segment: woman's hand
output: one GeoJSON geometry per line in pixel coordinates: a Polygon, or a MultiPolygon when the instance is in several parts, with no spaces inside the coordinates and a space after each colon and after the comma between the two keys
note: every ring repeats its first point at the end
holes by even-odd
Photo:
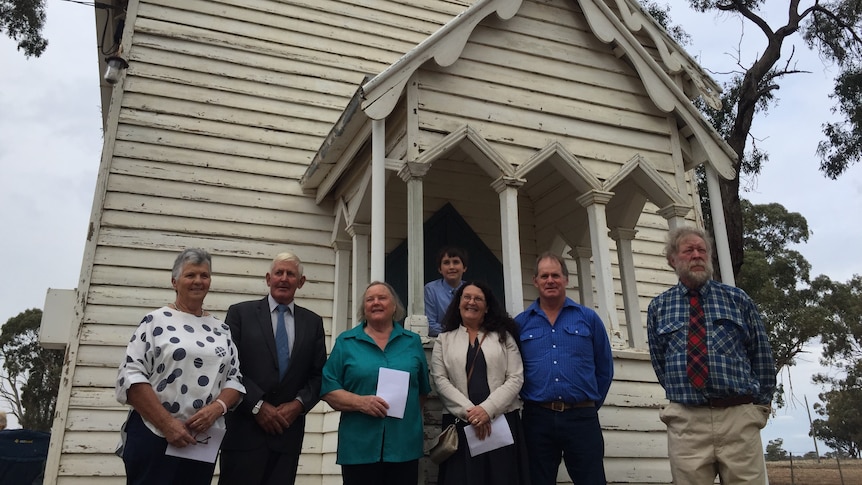
{"type": "Polygon", "coordinates": [[[491,430],[490,417],[486,411],[480,406],[475,406],[467,410],[467,420],[474,428],[477,436],[481,441],[491,434],[491,430]]]}
{"type": "Polygon", "coordinates": [[[491,422],[477,425],[473,426],[477,436],[481,441],[488,437],[491,433],[491,422]]]}
{"type": "Polygon", "coordinates": [[[170,420],[164,423],[162,427],[159,428],[165,436],[168,443],[178,448],[182,448],[188,445],[196,444],[196,439],[183,422],[176,418],[171,418],[170,420]]]}
{"type": "Polygon", "coordinates": [[[385,400],[375,395],[360,395],[341,389],[337,389],[322,396],[322,399],[335,409],[344,412],[360,412],[372,416],[381,418],[386,417],[389,406],[385,400]]]}
{"type": "Polygon", "coordinates": [[[466,416],[467,422],[474,426],[490,423],[490,417],[488,413],[480,406],[474,406],[474,407],[467,409],[467,414],[466,416]]]}
{"type": "Polygon", "coordinates": [[[191,434],[196,435],[194,434],[202,433],[209,429],[222,414],[223,408],[216,402],[214,401],[200,409],[192,416],[187,420],[185,424],[191,434]]]}
{"type": "Polygon", "coordinates": [[[358,410],[363,413],[372,416],[382,418],[386,417],[389,406],[385,400],[375,395],[368,395],[364,396],[358,396],[358,410]]]}

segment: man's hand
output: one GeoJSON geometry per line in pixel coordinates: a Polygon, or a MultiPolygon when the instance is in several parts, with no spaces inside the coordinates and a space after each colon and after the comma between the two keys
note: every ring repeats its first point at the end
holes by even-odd
{"type": "Polygon", "coordinates": [[[282,434],[285,429],[289,427],[290,423],[285,417],[281,415],[276,407],[269,403],[264,402],[261,407],[257,415],[255,415],[255,419],[258,424],[266,433],[271,435],[282,434]]]}
{"type": "Polygon", "coordinates": [[[287,428],[297,420],[303,411],[303,407],[300,401],[296,400],[292,400],[281,404],[276,408],[279,415],[283,417],[288,424],[287,428]]]}

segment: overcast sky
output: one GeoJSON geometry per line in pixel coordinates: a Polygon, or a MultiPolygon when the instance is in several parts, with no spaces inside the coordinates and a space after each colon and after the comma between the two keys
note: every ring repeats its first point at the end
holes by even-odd
{"type": "MultiPolygon", "coordinates": [[[[0,220],[0,272],[0,324],[28,308],[43,308],[47,288],[77,288],[101,151],[102,137],[93,7],[57,0],[49,0],[45,33],[50,43],[44,56],[27,60],[6,36],[0,36],[0,220]]],[[[862,225],[856,223],[862,210],[862,166],[854,167],[835,182],[820,175],[815,149],[822,137],[821,124],[830,117],[831,101],[827,98],[835,71],[824,65],[797,39],[798,68],[813,72],[796,75],[781,81],[780,104],[754,123],[754,137],[771,158],[760,177],[745,182],[752,190],[743,195],[755,203],[777,202],[805,216],[814,235],[799,249],[813,266],[813,275],[823,274],[843,282],[862,271],[860,252],[847,250],[862,241],[862,225]]],[[[734,53],[739,38],[740,22],[730,17],[693,13],[682,0],[673,0],[672,18],[694,36],[688,50],[721,81],[720,73],[735,69],[734,53]]],[[[763,433],[764,444],[777,437],[785,439],[785,449],[800,454],[813,449],[803,404],[777,412],[763,433]]],[[[811,374],[820,370],[815,354],[802,359],[791,375],[799,402],[805,394],[812,405],[819,390],[809,383],[811,374]]],[[[743,37],[742,63],[748,63],[763,41],[750,27],[743,37]]]]}

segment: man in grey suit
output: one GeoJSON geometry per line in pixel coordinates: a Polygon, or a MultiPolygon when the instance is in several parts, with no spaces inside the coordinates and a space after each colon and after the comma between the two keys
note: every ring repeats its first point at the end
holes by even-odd
{"type": "Polygon", "coordinates": [[[319,400],[322,368],[326,360],[325,337],[321,316],[294,304],[295,292],[305,284],[302,263],[296,255],[285,252],[276,256],[265,278],[271,293],[265,298],[231,305],[225,318],[239,352],[240,366],[247,392],[239,407],[227,415],[227,433],[223,442],[220,461],[220,484],[294,484],[304,435],[305,415],[319,400]]]}

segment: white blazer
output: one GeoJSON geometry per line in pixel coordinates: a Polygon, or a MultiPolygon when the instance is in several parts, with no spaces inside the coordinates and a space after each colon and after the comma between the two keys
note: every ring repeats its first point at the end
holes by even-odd
{"type": "MultiPolygon", "coordinates": [[[[463,325],[455,330],[439,334],[433,349],[431,367],[431,374],[438,394],[447,412],[466,421],[467,409],[476,406],[468,399],[467,372],[467,355],[469,340],[467,329],[463,325]]],[[[519,394],[524,381],[523,365],[520,353],[513,337],[509,335],[504,344],[500,342],[498,333],[490,332],[484,340],[481,347],[487,366],[487,379],[491,393],[485,401],[478,403],[489,415],[492,420],[502,414],[520,409],[522,405],[519,394]]],[[[480,331],[479,336],[480,342],[484,333],[480,331]]]]}

